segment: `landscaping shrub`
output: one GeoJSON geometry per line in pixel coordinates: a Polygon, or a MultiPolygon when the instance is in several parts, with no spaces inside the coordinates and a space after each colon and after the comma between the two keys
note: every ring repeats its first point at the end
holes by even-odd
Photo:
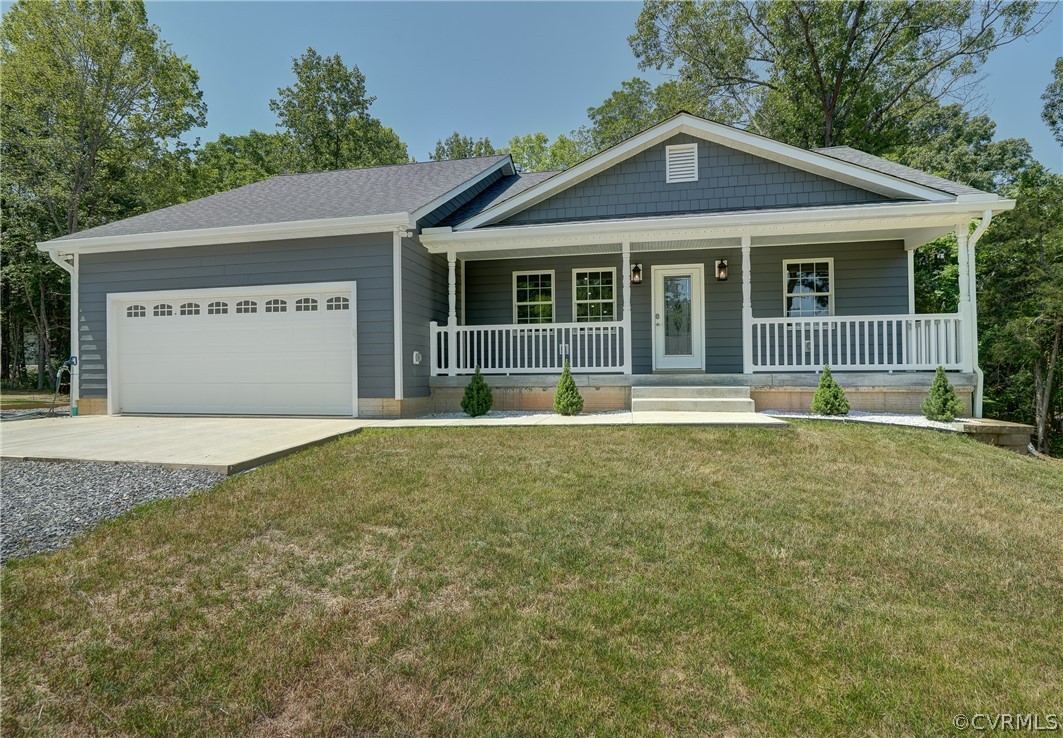
{"type": "Polygon", "coordinates": [[[493,401],[491,390],[485,381],[478,365],[474,374],[466,387],[461,404],[462,410],[471,417],[475,417],[483,415],[490,411],[493,401]]]}
{"type": "Polygon", "coordinates": [[[829,366],[824,366],[819,383],[811,404],[811,412],[823,415],[847,415],[850,409],[850,404],[843,389],[833,378],[829,366]]]}
{"type": "Polygon", "coordinates": [[[569,361],[566,359],[561,377],[558,384],[554,400],[554,409],[556,413],[567,416],[579,414],[583,410],[584,402],[571,375],[569,361]]]}
{"type": "Polygon", "coordinates": [[[964,406],[957,396],[954,387],[949,383],[943,367],[939,366],[936,370],[935,376],[928,395],[922,405],[923,414],[927,419],[942,422],[951,422],[964,411],[964,406]]]}

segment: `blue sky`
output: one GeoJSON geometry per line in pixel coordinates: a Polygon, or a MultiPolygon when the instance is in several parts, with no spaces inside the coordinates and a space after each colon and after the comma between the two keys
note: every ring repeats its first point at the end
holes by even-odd
{"type": "MultiPolygon", "coordinates": [[[[199,133],[205,141],[222,132],[238,134],[253,128],[272,131],[276,123],[267,101],[291,79],[291,59],[311,45],[323,54],[339,53],[348,65],[356,63],[367,77],[368,90],[378,98],[372,110],[386,124],[395,129],[418,160],[426,160],[437,139],[457,130],[466,135],[489,136],[496,145],[504,145],[511,136],[541,130],[553,136],[576,128],[586,120],[586,107],[598,104],[624,80],[638,74],[657,79],[655,71],[640,72],[626,39],[633,29],[642,4],[634,2],[390,2],[148,2],[148,14],[167,40],[198,69],[208,109],[208,129],[199,133]]],[[[1056,5],[1048,28],[1030,41],[1020,41],[996,51],[984,69],[985,110],[998,124],[998,137],[1027,137],[1041,161],[1057,171],[1063,169],[1063,154],[1040,118],[1040,96],[1050,80],[1053,60],[1063,54],[1063,6],[1056,5]]]]}
{"type": "MultiPolygon", "coordinates": [[[[511,136],[541,130],[553,136],[584,124],[587,106],[598,104],[624,80],[638,74],[657,79],[655,71],[640,72],[626,40],[642,6],[635,2],[390,2],[148,2],[148,14],[167,40],[198,69],[208,109],[208,127],[198,133],[205,142],[220,133],[241,134],[252,128],[274,131],[275,119],[267,104],[278,88],[291,82],[291,59],[311,45],[323,54],[339,53],[348,64],[357,64],[366,76],[369,92],[378,97],[372,112],[397,131],[418,161],[427,159],[437,139],[457,130],[466,135],[489,136],[496,145],[504,145],[511,136]]],[[[1063,6],[1055,5],[1050,26],[1034,38],[997,50],[984,68],[985,111],[998,123],[998,137],[1027,137],[1040,160],[1057,171],[1063,170],[1063,153],[1040,118],[1042,92],[1050,79],[1053,60],[1063,54],[1063,6]]]]}

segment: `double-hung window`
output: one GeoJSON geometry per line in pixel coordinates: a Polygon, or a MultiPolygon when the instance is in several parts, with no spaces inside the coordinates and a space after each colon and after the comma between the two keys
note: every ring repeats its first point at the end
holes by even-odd
{"type": "Polygon", "coordinates": [[[554,270],[549,271],[513,272],[514,322],[520,324],[552,323],[554,316],[554,295],[555,277],[554,270]]]}
{"type": "Polygon", "coordinates": [[[784,274],[784,307],[785,317],[812,317],[829,316],[833,314],[833,258],[819,259],[785,260],[783,264],[784,274]]]}
{"type": "Polygon", "coordinates": [[[615,320],[616,312],[616,270],[612,268],[573,270],[573,315],[576,322],[606,322],[615,320]]]}

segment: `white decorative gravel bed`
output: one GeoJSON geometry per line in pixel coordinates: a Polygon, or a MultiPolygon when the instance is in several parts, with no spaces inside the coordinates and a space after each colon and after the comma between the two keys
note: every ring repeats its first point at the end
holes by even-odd
{"type": "MultiPolygon", "coordinates": [[[[763,414],[779,418],[809,419],[837,421],[850,421],[902,426],[928,428],[932,429],[959,432],[954,424],[929,420],[920,415],[881,412],[875,413],[853,410],[844,416],[831,416],[802,412],[763,410],[763,414]]],[[[965,418],[957,418],[956,422],[965,422],[969,420],[965,418]]]]}
{"type": "MultiPolygon", "coordinates": [[[[500,411],[492,410],[476,419],[492,419],[538,417],[556,414],[549,410],[533,411],[516,411],[512,410],[500,411]]],[[[432,420],[466,420],[471,418],[463,412],[452,412],[450,413],[441,413],[421,416],[421,419],[432,420]]],[[[607,416],[611,415],[628,414],[628,410],[582,413],[580,415],[607,416]]]]}

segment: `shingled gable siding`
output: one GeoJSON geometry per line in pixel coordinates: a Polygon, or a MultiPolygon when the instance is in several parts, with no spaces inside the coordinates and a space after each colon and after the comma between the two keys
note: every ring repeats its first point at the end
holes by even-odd
{"type": "Polygon", "coordinates": [[[106,397],[106,297],[108,293],[341,281],[357,282],[358,376],[360,398],[394,398],[392,234],[381,234],[110,253],[80,256],[80,369],[82,398],[106,397]]]}
{"type": "MultiPolygon", "coordinates": [[[[782,262],[787,259],[834,257],[835,305],[836,315],[885,314],[907,313],[907,262],[902,242],[861,243],[753,248],[751,252],[753,313],[757,317],[781,317],[783,298],[782,262]]],[[[740,373],[742,369],[741,286],[741,250],[737,248],[706,251],[657,252],[632,254],[632,262],[643,265],[644,284],[632,286],[632,348],[634,373],[652,373],[652,267],[680,264],[704,264],[706,277],[705,292],[706,371],[710,373],[740,373]],[[731,277],[723,283],[712,278],[716,259],[728,259],[731,277]]],[[[512,324],[512,272],[552,268],[556,273],[555,316],[558,323],[572,321],[572,269],[614,267],[620,277],[621,259],[619,254],[596,257],[564,257],[468,262],[466,272],[468,325],[512,324]]],[[[622,304],[618,298],[617,315],[622,317],[622,304]]]]}
{"type": "Polygon", "coordinates": [[[809,173],[688,135],[681,134],[625,160],[602,172],[504,220],[501,224],[510,225],[760,208],[773,208],[877,202],[887,200],[883,196],[817,175],[809,173]],[[698,142],[699,180],[695,182],[667,184],[664,147],[671,145],[698,142]]]}

